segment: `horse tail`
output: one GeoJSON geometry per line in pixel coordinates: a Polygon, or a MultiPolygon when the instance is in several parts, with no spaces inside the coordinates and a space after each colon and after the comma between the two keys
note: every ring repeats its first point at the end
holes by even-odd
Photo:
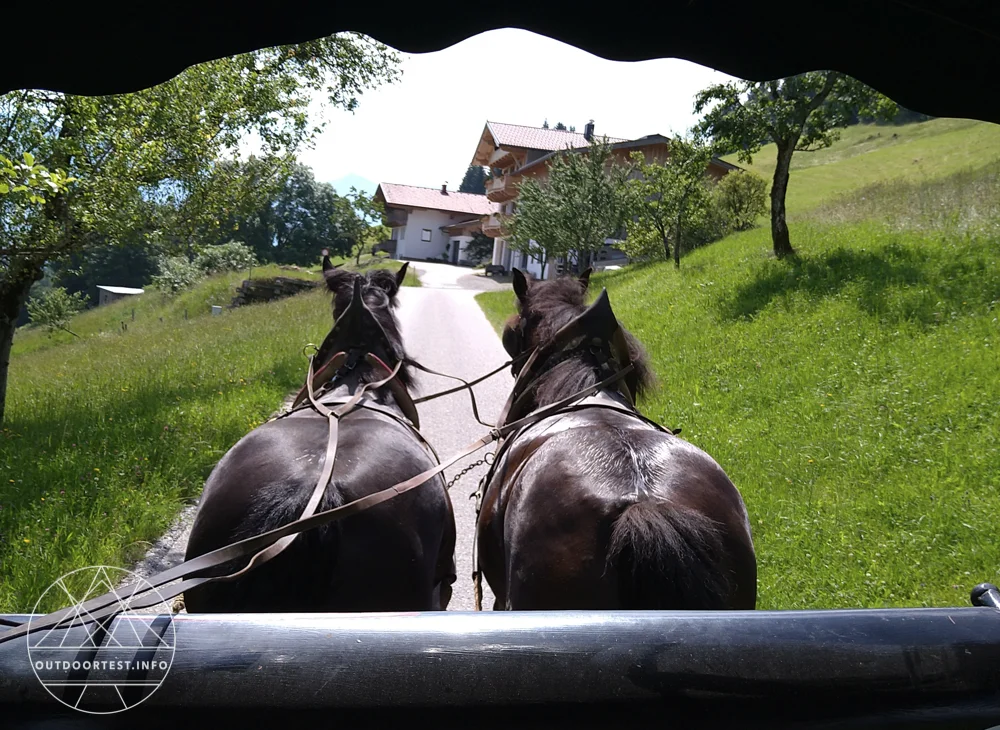
{"type": "Polygon", "coordinates": [[[627,506],[612,525],[607,563],[617,568],[620,600],[623,610],[723,610],[728,607],[734,587],[728,571],[724,540],[718,523],[693,509],[661,500],[643,500],[627,506]]]}

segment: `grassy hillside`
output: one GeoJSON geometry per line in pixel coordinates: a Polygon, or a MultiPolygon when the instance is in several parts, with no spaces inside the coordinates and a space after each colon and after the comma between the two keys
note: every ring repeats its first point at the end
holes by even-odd
{"type": "MultiPolygon", "coordinates": [[[[792,177],[790,193],[815,200],[812,210],[790,225],[796,260],[775,260],[767,228],[736,235],[686,256],[678,272],[669,263],[630,267],[592,277],[592,294],[606,286],[619,319],[646,344],[662,387],[640,406],[643,411],[715,457],[747,500],[759,562],[759,608],[770,609],[968,605],[968,590],[980,581],[1000,582],[1000,543],[990,538],[1000,506],[1000,416],[995,403],[1000,384],[1000,161],[929,180],[917,173],[892,181],[892,167],[874,163],[902,150],[893,143],[854,155],[833,149],[826,165],[799,169],[792,177]],[[830,196],[849,177],[844,169],[859,169],[854,192],[830,196]],[[825,193],[800,192],[807,177],[825,193]]],[[[918,124],[913,145],[951,137],[950,150],[964,148],[956,133],[964,128],[970,140],[1000,139],[1000,127],[937,120],[944,133],[931,136],[918,124]]],[[[495,327],[514,310],[510,290],[476,297],[495,327]]],[[[953,163],[927,157],[926,167],[941,171],[953,163]]]]}
{"type": "MultiPolygon", "coordinates": [[[[209,278],[172,300],[151,294],[84,312],[69,324],[81,339],[62,332],[50,338],[40,331],[19,330],[12,359],[6,418],[0,433],[0,613],[28,612],[48,585],[62,573],[87,565],[125,565],[143,554],[168,526],[186,500],[196,497],[213,465],[240,437],[264,421],[281,403],[284,397],[303,383],[308,363],[302,348],[308,343],[320,343],[332,324],[330,294],[324,288],[271,303],[243,307],[212,317],[209,305],[227,303],[246,272],[209,278]]],[[[318,276],[268,267],[254,269],[254,276],[285,275],[318,276]]],[[[399,262],[378,262],[396,271],[399,262]]],[[[40,606],[40,610],[55,610],[59,605],[40,606]]]]}
{"type": "MultiPolygon", "coordinates": [[[[280,277],[321,280],[321,267],[299,270],[269,264],[255,268],[251,271],[230,272],[207,278],[188,290],[169,296],[147,287],[144,294],[87,310],[73,319],[67,328],[82,339],[121,330],[123,322],[130,331],[145,330],[164,321],[178,322],[210,315],[212,305],[227,307],[231,302],[237,289],[248,276],[258,279],[280,277]]],[[[17,330],[13,348],[14,356],[73,342],[79,338],[62,330],[51,334],[30,325],[17,330]]],[[[401,267],[401,262],[383,258],[374,258],[366,254],[361,257],[361,267],[355,266],[354,259],[332,258],[334,264],[340,264],[347,269],[364,271],[373,268],[384,268],[395,271],[401,267]]],[[[404,277],[404,286],[420,286],[420,280],[411,267],[404,277]]]]}
{"type": "MultiPolygon", "coordinates": [[[[795,152],[792,161],[787,201],[788,219],[794,219],[838,195],[852,192],[871,184],[901,178],[920,183],[941,179],[963,170],[980,168],[1000,159],[1000,125],[961,119],[936,119],[925,122],[900,126],[855,125],[842,131],[841,138],[828,149],[815,152],[795,152]]],[[[774,144],[764,146],[754,157],[752,166],[739,162],[736,155],[726,156],[725,160],[757,172],[770,182],[773,175],[776,153],[774,144]]]]}

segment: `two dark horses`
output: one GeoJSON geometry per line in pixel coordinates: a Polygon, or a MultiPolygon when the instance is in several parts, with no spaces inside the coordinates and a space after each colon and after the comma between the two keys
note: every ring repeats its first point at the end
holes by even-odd
{"type": "MultiPolygon", "coordinates": [[[[508,322],[502,340],[513,359],[537,350],[546,355],[521,372],[499,427],[602,381],[608,373],[630,362],[634,372],[572,408],[550,415],[507,436],[483,485],[478,541],[482,570],[497,598],[496,609],[755,609],[756,563],[745,507],[735,486],[710,456],[643,417],[634,409],[634,399],[653,381],[642,347],[614,320],[605,295],[589,309],[585,303],[589,276],[535,282],[514,271],[519,313],[508,322]],[[562,347],[558,337],[570,330],[586,335],[562,347]]],[[[188,612],[446,610],[455,578],[455,520],[443,480],[438,476],[413,491],[340,521],[299,535],[284,552],[235,581],[204,585],[184,595],[188,612]]],[[[395,276],[382,270],[362,275],[339,271],[324,261],[324,276],[334,296],[335,326],[315,356],[319,366],[343,352],[370,352],[386,366],[378,369],[362,359],[351,369],[341,368],[318,401],[343,400],[365,384],[383,379],[400,362],[397,387],[377,389],[374,408],[361,408],[342,417],[333,476],[316,511],[329,509],[390,487],[440,463],[421,439],[408,391],[413,384],[394,311],[406,264],[395,276]],[[351,306],[358,291],[365,307],[351,306]],[[341,320],[352,309],[354,326],[341,320]]],[[[327,436],[327,420],[309,407],[257,428],[235,445],[210,474],[188,546],[187,559],[298,519],[321,473],[327,436]]],[[[218,568],[217,574],[230,573],[248,561],[218,568]]]]}

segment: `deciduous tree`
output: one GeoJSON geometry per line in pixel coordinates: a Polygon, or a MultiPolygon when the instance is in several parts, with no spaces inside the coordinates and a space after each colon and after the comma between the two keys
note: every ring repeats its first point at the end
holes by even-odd
{"type": "Polygon", "coordinates": [[[639,176],[629,181],[632,215],[628,223],[627,254],[636,255],[629,250],[649,250],[652,241],[659,239],[665,257],[669,259],[672,239],[675,267],[679,267],[686,225],[697,223],[706,213],[709,201],[707,170],[711,157],[711,148],[697,141],[676,138],[668,141],[668,153],[665,160],[646,163],[644,156],[637,151],[631,155],[638,168],[639,176]]]}
{"type": "Polygon", "coordinates": [[[621,163],[614,159],[610,145],[601,137],[587,148],[567,150],[553,159],[544,182],[528,177],[520,185],[514,215],[501,217],[503,225],[507,228],[507,239],[513,249],[527,253],[542,261],[542,275],[551,256],[575,257],[578,273],[582,268],[585,254],[600,249],[608,238],[616,236],[624,227],[629,210],[629,194],[627,186],[631,165],[621,163]]]}
{"type": "Polygon", "coordinates": [[[859,81],[838,72],[818,71],[765,82],[741,81],[710,86],[697,94],[694,109],[697,114],[707,111],[698,126],[698,131],[711,137],[719,150],[736,149],[741,162],[752,163],[752,157],[765,143],[774,142],[777,148],[777,159],[771,189],[771,230],[774,253],[778,258],[795,253],[791,244],[786,219],[785,201],[792,156],[795,151],[813,151],[827,147],[839,137],[839,129],[847,126],[854,115],[876,118],[890,118],[897,112],[895,103],[859,81]]]}

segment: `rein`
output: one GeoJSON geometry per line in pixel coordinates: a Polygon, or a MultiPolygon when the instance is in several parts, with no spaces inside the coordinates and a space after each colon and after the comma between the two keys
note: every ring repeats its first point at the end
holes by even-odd
{"type": "Polygon", "coordinates": [[[527,352],[504,363],[494,370],[470,382],[457,377],[431,370],[411,360],[406,360],[407,364],[428,373],[460,381],[465,385],[456,387],[430,395],[415,399],[413,404],[418,404],[460,391],[468,388],[472,404],[473,412],[478,423],[492,429],[496,424],[487,424],[480,419],[476,400],[472,387],[507,368],[527,359],[532,353],[527,352]]]}
{"type": "MultiPolygon", "coordinates": [[[[123,600],[133,609],[151,607],[200,585],[234,580],[279,554],[301,533],[361,512],[420,486],[459,460],[529,424],[547,417],[583,398],[590,396],[626,376],[634,368],[631,364],[611,376],[568,397],[500,427],[492,427],[489,433],[468,445],[446,461],[405,481],[347,504],[317,513],[313,513],[332,474],[335,459],[339,419],[357,407],[368,390],[382,387],[395,378],[404,361],[399,360],[388,377],[365,385],[350,399],[332,411],[316,400],[313,385],[314,356],[310,356],[306,386],[310,403],[329,420],[330,432],[323,472],[301,516],[294,521],[265,533],[238,541],[185,562],[142,581],[143,587],[137,582],[89,600],[79,606],[68,607],[19,625],[0,635],[0,643],[25,635],[31,631],[56,627],[68,618],[72,620],[85,612],[90,619],[84,623],[109,619],[121,613],[123,600]],[[235,559],[253,554],[245,568],[227,575],[207,577],[190,577],[235,559]],[[128,600],[179,579],[185,579],[162,592],[133,601],[128,600]]],[[[489,375],[462,386],[469,388],[489,375]]],[[[425,401],[448,393],[440,393],[420,400],[425,401]]]]}

